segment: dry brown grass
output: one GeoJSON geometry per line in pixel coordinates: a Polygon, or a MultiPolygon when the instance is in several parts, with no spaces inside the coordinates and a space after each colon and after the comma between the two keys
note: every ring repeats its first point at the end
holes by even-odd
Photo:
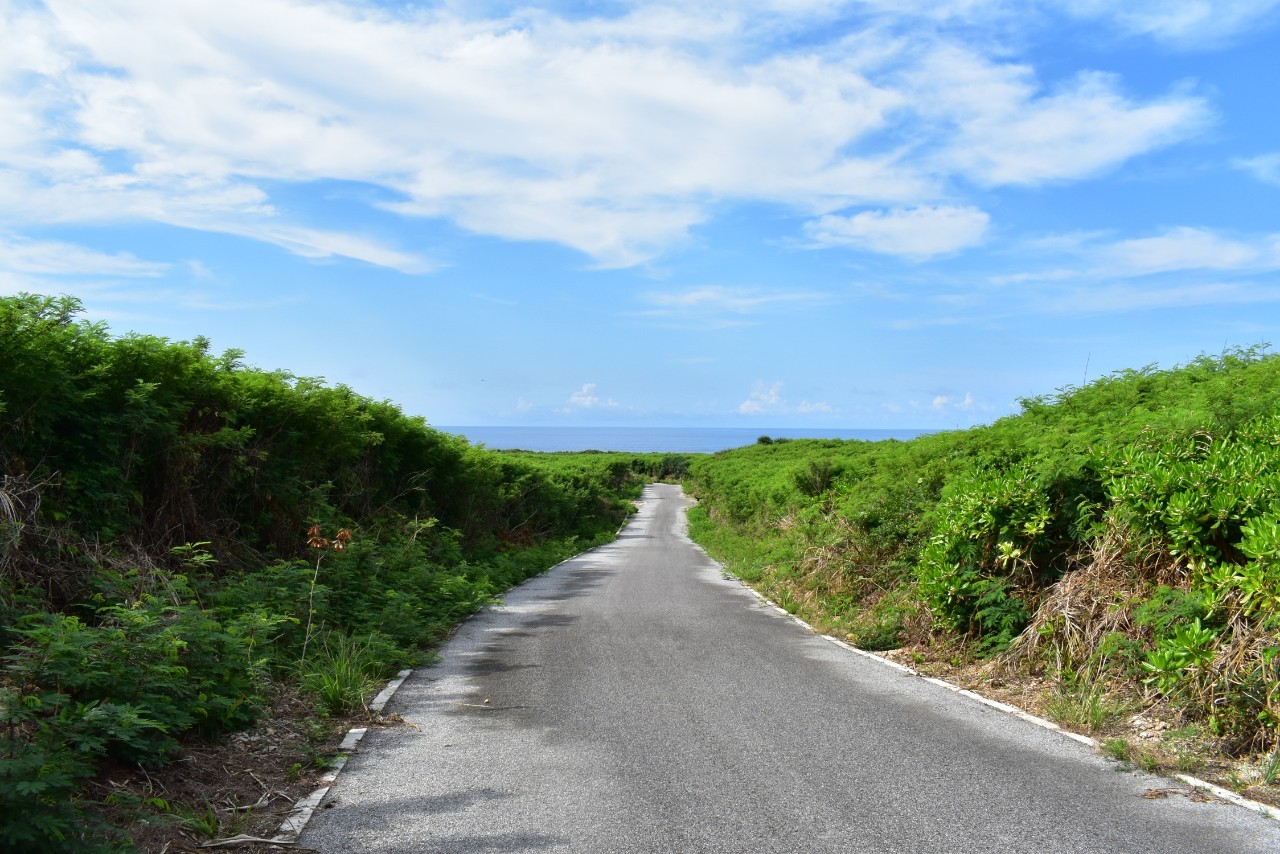
{"type": "Polygon", "coordinates": [[[1008,669],[1037,672],[1047,668],[1054,674],[1073,673],[1096,659],[1106,638],[1116,633],[1137,639],[1150,633],[1134,624],[1133,613],[1158,585],[1181,586],[1186,584],[1186,570],[1165,553],[1137,548],[1131,543],[1123,529],[1113,528],[1104,536],[1093,540],[1089,550],[1072,561],[1073,566],[1061,579],[1046,590],[1028,626],[997,660],[1008,669]]]}

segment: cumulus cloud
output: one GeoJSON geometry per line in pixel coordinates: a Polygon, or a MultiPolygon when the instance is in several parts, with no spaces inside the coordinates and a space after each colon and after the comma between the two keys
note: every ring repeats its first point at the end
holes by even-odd
{"type": "Polygon", "coordinates": [[[749,397],[739,405],[738,411],[743,414],[759,414],[778,407],[782,404],[781,391],[784,384],[780,381],[769,383],[762,381],[757,381],[754,385],[749,397]]]}
{"type": "Polygon", "coordinates": [[[922,207],[884,211],[866,211],[850,216],[828,215],[808,224],[806,231],[817,244],[823,246],[844,246],[917,259],[924,259],[977,245],[982,242],[989,223],[989,215],[977,208],[948,206],[922,207]]]}
{"type": "Polygon", "coordinates": [[[945,394],[936,395],[931,402],[932,409],[940,411],[948,409],[962,411],[973,410],[975,401],[971,392],[967,392],[961,400],[957,401],[953,395],[945,394]]]}
{"type": "Polygon", "coordinates": [[[578,409],[616,408],[618,404],[614,399],[603,399],[596,394],[598,385],[594,383],[587,383],[569,397],[568,403],[571,408],[578,409]]]}

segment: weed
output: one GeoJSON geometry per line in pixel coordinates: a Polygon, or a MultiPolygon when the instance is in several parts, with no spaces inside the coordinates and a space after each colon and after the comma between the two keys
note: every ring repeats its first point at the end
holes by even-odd
{"type": "Polygon", "coordinates": [[[1066,687],[1046,702],[1046,711],[1054,720],[1087,729],[1091,733],[1101,732],[1132,708],[1131,704],[1122,700],[1112,700],[1107,696],[1105,682],[1095,681],[1084,685],[1066,687]]]}
{"type": "Polygon", "coordinates": [[[779,586],[771,591],[772,596],[779,606],[789,613],[794,614],[799,611],[801,604],[801,600],[797,598],[789,587],[785,586],[779,586]]]}
{"type": "Polygon", "coordinates": [[[1130,760],[1131,747],[1127,739],[1123,738],[1111,738],[1103,740],[1102,749],[1105,755],[1119,762],[1126,763],[1130,760]]]}
{"type": "Polygon", "coordinates": [[[1280,746],[1277,746],[1264,764],[1261,770],[1261,780],[1266,785],[1274,785],[1280,782],[1280,746]]]}
{"type": "Polygon", "coordinates": [[[1251,786],[1251,782],[1242,776],[1235,770],[1230,770],[1225,773],[1224,778],[1229,788],[1237,792],[1241,792],[1247,789],[1251,786]]]}
{"type": "Polygon", "coordinates": [[[1176,763],[1177,770],[1184,773],[1193,773],[1198,771],[1203,767],[1204,763],[1200,756],[1194,752],[1189,750],[1182,750],[1177,752],[1176,763]]]}
{"type": "Polygon", "coordinates": [[[360,710],[387,667],[385,653],[390,645],[373,634],[360,639],[352,638],[338,632],[330,632],[323,636],[320,651],[302,670],[301,681],[303,689],[315,697],[324,711],[330,714],[349,714],[360,710]]]}
{"type": "Polygon", "coordinates": [[[174,812],[178,824],[204,838],[214,839],[219,835],[221,828],[221,822],[214,807],[207,801],[202,808],[192,809],[179,807],[174,812]]]}

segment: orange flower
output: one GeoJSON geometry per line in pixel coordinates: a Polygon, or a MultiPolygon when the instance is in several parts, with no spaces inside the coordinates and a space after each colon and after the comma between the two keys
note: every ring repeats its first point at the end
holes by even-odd
{"type": "Polygon", "coordinates": [[[312,525],[308,532],[307,546],[311,548],[316,548],[323,549],[329,547],[329,541],[321,535],[320,525],[318,523],[312,525]]]}
{"type": "Polygon", "coordinates": [[[333,548],[338,551],[345,549],[346,545],[352,538],[351,533],[346,529],[340,529],[335,536],[333,548]]]}

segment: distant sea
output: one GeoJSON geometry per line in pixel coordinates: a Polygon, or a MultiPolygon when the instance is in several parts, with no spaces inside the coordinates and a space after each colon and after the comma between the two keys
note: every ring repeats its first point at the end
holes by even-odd
{"type": "Polygon", "coordinates": [[[540,452],[613,451],[636,453],[708,453],[755,444],[759,437],[798,439],[807,438],[875,441],[892,439],[905,440],[936,431],[908,429],[856,429],[736,427],[730,428],[695,427],[634,427],[612,426],[599,427],[495,426],[436,426],[440,431],[465,437],[468,441],[496,450],[523,450],[540,452]]]}

